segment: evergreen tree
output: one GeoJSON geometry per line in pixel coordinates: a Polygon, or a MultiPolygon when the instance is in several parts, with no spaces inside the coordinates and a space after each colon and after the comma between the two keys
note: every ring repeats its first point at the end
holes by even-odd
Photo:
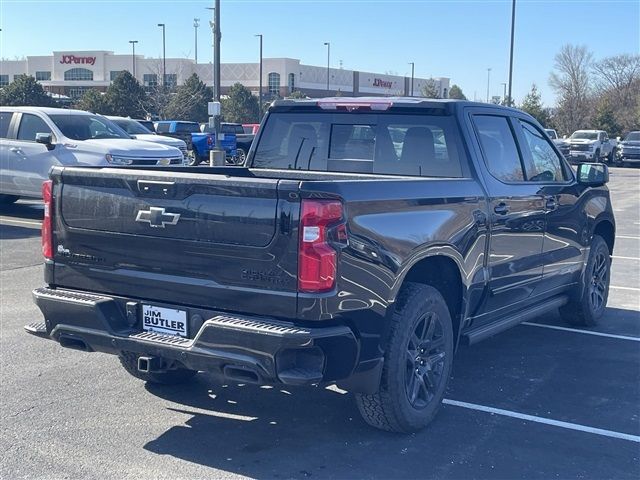
{"type": "Polygon", "coordinates": [[[112,113],[109,110],[103,94],[96,89],[91,89],[86,91],[77,103],[76,102],[75,108],[105,115],[112,113]]]}
{"type": "Polygon", "coordinates": [[[455,84],[451,86],[449,93],[449,98],[454,99],[467,100],[467,98],[464,94],[462,90],[458,85],[455,84]]]}
{"type": "Polygon", "coordinates": [[[137,79],[132,76],[130,72],[126,71],[122,71],[116,77],[112,84],[108,89],[104,97],[106,108],[111,115],[136,118],[143,118],[145,115],[145,105],[147,101],[144,89],[140,84],[137,79]]]}
{"type": "Polygon", "coordinates": [[[435,81],[432,77],[426,81],[426,82],[421,91],[423,97],[430,98],[440,98],[439,90],[435,81]]]}
{"type": "Polygon", "coordinates": [[[549,123],[550,117],[548,111],[543,105],[540,94],[535,83],[533,83],[530,92],[525,96],[522,103],[519,108],[535,118],[541,125],[545,126],[549,123]]]}
{"type": "Polygon", "coordinates": [[[259,107],[257,97],[252,94],[251,91],[239,83],[235,83],[229,90],[228,97],[222,100],[222,115],[225,121],[237,123],[248,123],[255,122],[259,117],[259,107]]]}
{"type": "Polygon", "coordinates": [[[166,110],[167,118],[171,118],[201,122],[207,121],[208,117],[208,103],[212,98],[212,91],[199,79],[198,75],[194,73],[188,78],[184,84],[177,88],[176,94],[172,95],[166,110]]]}
{"type": "Polygon", "coordinates": [[[16,76],[14,81],[0,91],[0,105],[7,106],[32,106],[49,107],[56,106],[55,101],[46,93],[41,84],[37,82],[33,76],[23,75],[16,76]]]}

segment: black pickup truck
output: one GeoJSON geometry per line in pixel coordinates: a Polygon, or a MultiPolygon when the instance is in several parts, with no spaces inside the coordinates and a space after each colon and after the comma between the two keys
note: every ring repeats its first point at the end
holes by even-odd
{"type": "Polygon", "coordinates": [[[54,168],[43,187],[46,207],[43,229],[46,286],[32,292],[45,321],[26,326],[29,332],[78,350],[118,355],[126,371],[148,382],[173,383],[187,380],[203,370],[230,381],[294,385],[336,385],[352,392],[366,422],[381,429],[405,432],[421,429],[434,417],[443,397],[457,346],[481,340],[515,325],[559,308],[568,321],[592,326],[602,315],[607,301],[615,226],[608,189],[607,165],[583,163],[575,174],[532,116],[511,108],[461,101],[402,98],[339,98],[322,100],[278,101],[271,106],[244,166],[172,169],[54,168]]]}

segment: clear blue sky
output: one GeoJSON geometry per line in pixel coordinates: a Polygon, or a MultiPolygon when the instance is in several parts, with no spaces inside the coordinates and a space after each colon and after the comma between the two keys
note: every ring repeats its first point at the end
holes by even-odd
{"type": "MultiPolygon", "coordinates": [[[[331,64],[337,68],[341,59],[344,68],[411,75],[408,62],[415,61],[416,77],[445,76],[461,86],[468,97],[486,98],[487,67],[492,67],[490,95],[499,95],[508,76],[508,64],[511,0],[482,1],[302,0],[221,0],[222,62],[257,62],[258,41],[253,34],[264,34],[264,57],[298,57],[304,64],[326,65],[326,41],[331,42],[331,64]]],[[[205,10],[214,2],[192,0],[54,1],[0,0],[0,57],[7,58],[49,54],[55,50],[112,50],[118,53],[130,53],[129,39],[139,40],[136,52],[152,58],[161,56],[161,33],[156,23],[167,24],[167,57],[194,57],[193,17],[202,19],[199,31],[199,61],[211,61],[210,11],[205,10]]],[[[623,53],[640,53],[640,0],[577,1],[517,0],[514,76],[514,98],[519,101],[535,81],[542,93],[545,103],[552,104],[555,96],[547,83],[554,55],[566,43],[586,45],[596,58],[623,53]]]]}

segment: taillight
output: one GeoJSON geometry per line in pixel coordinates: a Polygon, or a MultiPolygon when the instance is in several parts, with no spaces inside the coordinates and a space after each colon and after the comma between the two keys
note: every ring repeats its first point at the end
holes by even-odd
{"type": "Polygon", "coordinates": [[[341,243],[346,242],[346,226],[341,222],[343,215],[342,202],[331,200],[303,200],[301,206],[298,270],[298,289],[302,292],[316,293],[332,290],[335,285],[337,266],[337,252],[330,242],[334,240],[341,243]]]}
{"type": "Polygon", "coordinates": [[[42,251],[45,258],[49,259],[53,258],[53,237],[52,219],[51,217],[53,208],[52,187],[53,183],[51,180],[43,181],[42,189],[42,193],[44,204],[44,215],[42,225],[42,251]]]}

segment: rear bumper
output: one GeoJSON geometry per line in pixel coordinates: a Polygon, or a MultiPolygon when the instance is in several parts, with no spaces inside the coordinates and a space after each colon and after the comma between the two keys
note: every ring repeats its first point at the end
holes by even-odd
{"type": "Polygon", "coordinates": [[[275,383],[306,385],[336,381],[350,377],[356,368],[359,354],[359,343],[353,331],[347,326],[308,328],[266,318],[247,317],[175,306],[186,310],[192,338],[184,338],[150,332],[142,331],[140,316],[142,301],[125,298],[92,294],[85,292],[61,289],[40,288],[33,291],[34,300],[45,317],[44,331],[37,332],[32,328],[26,331],[50,338],[69,348],[115,354],[130,352],[161,359],[167,364],[178,364],[184,368],[220,374],[230,379],[264,384],[275,383]]]}

